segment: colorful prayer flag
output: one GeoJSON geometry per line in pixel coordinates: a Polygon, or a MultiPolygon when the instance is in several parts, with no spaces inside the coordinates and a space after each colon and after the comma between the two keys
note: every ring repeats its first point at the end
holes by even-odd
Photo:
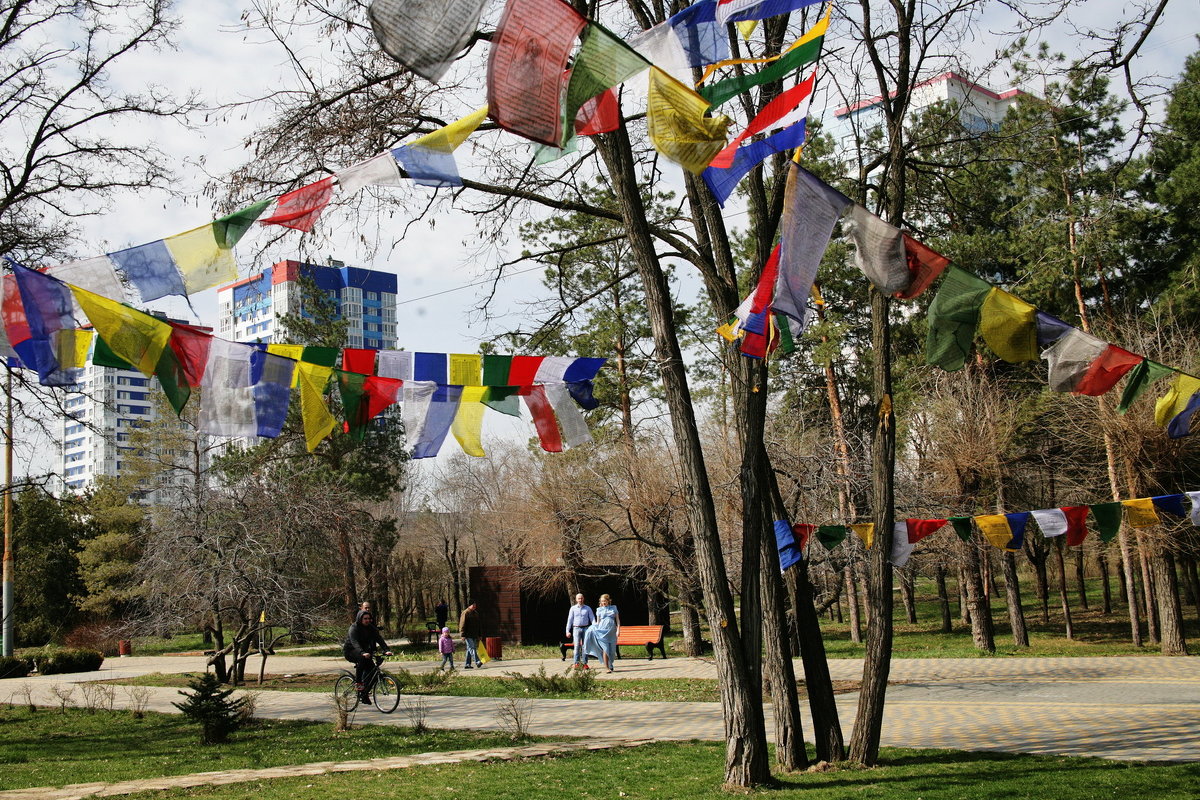
{"type": "Polygon", "coordinates": [[[190,295],[206,289],[236,280],[238,273],[232,250],[221,245],[218,240],[216,223],[211,223],[168,238],[164,241],[182,278],[185,294],[190,295]]]}
{"type": "Polygon", "coordinates": [[[954,371],[962,368],[971,349],[983,302],[992,289],[991,285],[954,265],[950,265],[945,271],[941,285],[928,311],[928,330],[926,346],[926,363],[948,371],[954,371]]]}
{"type": "Polygon", "coordinates": [[[1097,504],[1090,504],[1089,507],[1096,522],[1098,534],[1102,542],[1110,542],[1118,535],[1122,518],[1122,504],[1117,501],[1097,504]]]}
{"type": "Polygon", "coordinates": [[[1048,383],[1052,390],[1062,392],[1074,391],[1082,378],[1107,347],[1107,343],[1078,329],[1070,329],[1042,353],[1042,358],[1048,362],[1048,383]]]}
{"type": "Polygon", "coordinates": [[[408,69],[436,84],[449,68],[456,56],[466,48],[476,31],[486,0],[372,0],[368,10],[368,17],[374,34],[382,49],[408,69]]]}
{"type": "Polygon", "coordinates": [[[1137,528],[1149,527],[1159,524],[1160,521],[1151,498],[1136,498],[1121,502],[1126,514],[1126,519],[1130,527],[1137,528]]]}
{"type": "Polygon", "coordinates": [[[268,217],[258,221],[263,225],[272,224],[307,232],[312,230],[321,214],[332,198],[336,178],[330,176],[282,195],[276,201],[275,213],[268,217]]]}
{"type": "Polygon", "coordinates": [[[985,342],[1002,359],[1011,363],[1038,360],[1035,317],[1036,308],[1022,300],[998,288],[992,288],[985,298],[980,310],[979,331],[985,342]]]}
{"type": "Polygon", "coordinates": [[[380,154],[341,170],[336,173],[338,187],[346,195],[354,194],[368,186],[397,187],[403,185],[403,178],[395,156],[389,152],[380,154]]]}
{"type": "Polygon", "coordinates": [[[565,147],[567,142],[575,133],[575,122],[580,109],[589,101],[651,66],[649,62],[623,40],[595,22],[590,22],[583,31],[582,44],[572,66],[566,94],[564,120],[561,145],[565,147]]]}
{"type": "Polygon", "coordinates": [[[791,527],[786,520],[775,520],[773,524],[781,572],[802,561],[802,555],[801,548],[797,544],[791,527]]]}
{"type": "Polygon", "coordinates": [[[900,299],[912,299],[924,293],[942,273],[949,264],[949,259],[916,240],[907,234],[903,234],[906,263],[910,274],[910,283],[905,290],[896,292],[894,296],[900,299]]]}
{"type": "Polygon", "coordinates": [[[1014,537],[1008,517],[1003,514],[991,514],[989,515],[978,515],[974,517],[976,524],[987,540],[995,547],[1002,550],[1007,548],[1014,537]]]}
{"type": "Polygon", "coordinates": [[[796,149],[804,144],[806,133],[806,121],[802,120],[790,126],[774,133],[767,138],[744,145],[737,150],[732,165],[724,169],[712,167],[704,170],[702,177],[718,202],[723,207],[743,177],[767,158],[773,155],[796,149]]]}
{"type": "Polygon", "coordinates": [[[1123,376],[1146,359],[1109,343],[1102,353],[1089,367],[1077,384],[1074,390],[1077,394],[1088,396],[1100,396],[1110,391],[1123,376]]]}
{"type": "Polygon", "coordinates": [[[870,212],[861,205],[853,204],[842,226],[855,244],[855,264],[878,290],[888,295],[906,289],[911,281],[904,245],[904,237],[899,229],[870,212]]]}
{"type": "MultiPolygon", "coordinates": [[[[710,167],[724,169],[732,166],[739,146],[747,139],[759,133],[786,128],[807,118],[816,78],[816,70],[808,78],[795,86],[779,94],[764,106],[741,133],[712,158],[710,167]]],[[[904,280],[905,287],[909,281],[904,280]]]]}
{"type": "Polygon", "coordinates": [[[855,523],[848,526],[863,543],[866,549],[871,549],[874,542],[874,523],[855,523]]]}
{"type": "Polygon", "coordinates": [[[460,119],[392,151],[394,157],[400,161],[409,177],[417,184],[434,187],[461,186],[462,182],[453,153],[479,126],[488,115],[487,105],[460,119]]]}
{"type": "Polygon", "coordinates": [[[710,104],[692,90],[657,67],[650,69],[648,107],[648,131],[651,141],[658,152],[693,173],[701,173],[725,144],[727,128],[731,120],[725,116],[705,117],[710,104]]]}

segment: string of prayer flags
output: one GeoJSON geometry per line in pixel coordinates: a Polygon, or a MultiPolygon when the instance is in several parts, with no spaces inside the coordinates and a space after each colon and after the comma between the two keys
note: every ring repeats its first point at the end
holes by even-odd
{"type": "Polygon", "coordinates": [[[280,196],[276,202],[275,213],[258,221],[263,225],[278,225],[306,232],[310,232],[333,196],[335,177],[330,176],[304,186],[280,196]]]}
{"type": "Polygon", "coordinates": [[[567,67],[575,40],[586,24],[586,19],[562,0],[508,0],[499,24],[493,35],[487,74],[487,93],[490,117],[502,128],[520,136],[548,145],[559,146],[562,139],[564,83],[569,75],[567,67]]]}
{"type": "Polygon", "coordinates": [[[781,230],[780,261],[772,308],[793,321],[792,335],[797,335],[807,322],[807,301],[812,289],[820,261],[827,247],[838,219],[851,207],[853,201],[792,162],[786,180],[784,206],[781,230]]]}
{"type": "Polygon", "coordinates": [[[392,154],[403,166],[410,179],[416,184],[437,188],[463,185],[454,155],[455,151],[482,123],[489,113],[486,105],[471,114],[393,150],[392,154]]]}
{"type": "Polygon", "coordinates": [[[580,109],[589,101],[651,66],[649,62],[640,54],[621,39],[603,27],[593,22],[587,25],[582,34],[582,43],[570,72],[565,101],[564,123],[560,145],[565,147],[567,142],[575,134],[575,124],[580,109]]]}
{"type": "Polygon", "coordinates": [[[726,116],[705,117],[710,104],[688,87],[657,67],[652,67],[650,71],[648,97],[648,133],[652,143],[659,153],[693,173],[701,173],[725,144],[727,128],[731,120],[726,116]]]}
{"type": "Polygon", "coordinates": [[[1036,307],[994,286],[986,296],[980,310],[979,330],[988,346],[1002,359],[1011,363],[1036,360],[1038,356],[1036,322],[1036,307]]]}
{"type": "Polygon", "coordinates": [[[781,572],[802,561],[802,553],[796,542],[792,528],[787,520],[775,520],[773,524],[781,572]]]}
{"type": "Polygon", "coordinates": [[[368,9],[368,15],[375,37],[385,52],[408,69],[436,84],[449,68],[455,57],[466,48],[475,32],[487,0],[373,0],[368,9]]]}
{"type": "Polygon", "coordinates": [[[1160,521],[1154,506],[1153,500],[1149,498],[1136,498],[1122,501],[1126,514],[1126,519],[1129,525],[1134,528],[1150,527],[1159,523],[1160,521]]]}
{"type": "Polygon", "coordinates": [[[948,371],[955,371],[962,368],[971,349],[982,305],[992,286],[985,281],[952,264],[944,272],[942,282],[928,311],[928,329],[926,347],[926,363],[948,371]]]}
{"type": "Polygon", "coordinates": [[[824,37],[827,31],[833,7],[831,2],[822,19],[781,55],[764,59],[735,59],[713,65],[706,69],[705,78],[720,66],[766,62],[768,66],[748,74],[733,77],[699,87],[698,92],[715,108],[741,93],[757,86],[781,80],[788,75],[817,60],[821,51],[824,37]]]}

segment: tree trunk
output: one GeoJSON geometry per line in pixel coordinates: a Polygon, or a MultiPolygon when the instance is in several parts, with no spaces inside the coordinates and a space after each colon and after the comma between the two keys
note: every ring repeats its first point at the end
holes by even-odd
{"type": "Polygon", "coordinates": [[[1081,547],[1076,551],[1075,558],[1075,574],[1078,591],[1080,599],[1081,608],[1085,611],[1089,610],[1089,606],[1085,578],[1085,556],[1083,548],[1081,547]]]}
{"type": "Polygon", "coordinates": [[[1184,562],[1183,568],[1188,577],[1192,593],[1192,602],[1196,610],[1197,621],[1200,622],[1200,576],[1197,569],[1197,559],[1189,557],[1184,562]]]}
{"type": "Polygon", "coordinates": [[[800,650],[813,725],[813,735],[817,759],[830,762],[844,760],[844,741],[818,618],[807,570],[808,561],[804,561],[791,569],[795,576],[796,592],[797,627],[801,643],[800,650]]]}
{"type": "Polygon", "coordinates": [[[762,568],[759,573],[762,584],[762,627],[765,653],[764,674],[770,686],[774,713],[776,763],[785,770],[794,771],[806,768],[809,762],[805,748],[796,679],[791,653],[786,613],[787,600],[785,587],[778,569],[778,554],[773,537],[760,537],[762,568]]]}
{"type": "Polygon", "coordinates": [[[1068,640],[1073,640],[1073,625],[1067,590],[1067,578],[1065,572],[1065,566],[1062,537],[1057,537],[1054,544],[1059,575],[1059,596],[1064,617],[1065,635],[1068,640]]]}
{"type": "Polygon", "coordinates": [[[1144,535],[1140,529],[1134,529],[1138,558],[1141,572],[1143,596],[1143,605],[1147,621],[1147,637],[1152,644],[1160,644],[1160,639],[1155,592],[1156,590],[1150,568],[1144,535]]]}
{"type": "Polygon", "coordinates": [[[704,654],[700,616],[699,611],[702,606],[702,599],[698,587],[687,601],[681,602],[680,607],[681,624],[684,641],[685,654],[692,658],[700,657],[704,654]]]}
{"type": "Polygon", "coordinates": [[[990,653],[995,653],[994,630],[980,569],[978,546],[973,536],[972,541],[960,543],[964,564],[963,568],[967,595],[967,603],[970,615],[973,642],[977,649],[990,653]]]}
{"type": "Polygon", "coordinates": [[[1033,565],[1035,570],[1036,592],[1041,607],[1043,624],[1049,624],[1048,600],[1049,588],[1047,561],[1048,554],[1044,551],[1039,553],[1039,557],[1033,560],[1033,565]]]}
{"type": "Polygon", "coordinates": [[[913,574],[911,569],[906,567],[897,570],[900,580],[901,595],[905,611],[906,620],[908,624],[916,625],[918,621],[916,613],[915,602],[915,591],[913,574]]]}
{"type": "Polygon", "coordinates": [[[1170,549],[1171,539],[1167,538],[1151,556],[1151,562],[1154,573],[1159,610],[1161,649],[1162,655],[1187,655],[1178,583],[1175,571],[1174,560],[1170,549]]]}
{"type": "MultiPolygon", "coordinates": [[[[889,298],[872,288],[870,292],[872,308],[873,390],[875,405],[875,426],[872,441],[872,507],[875,537],[868,561],[868,598],[869,615],[863,677],[851,743],[851,759],[870,767],[877,763],[893,642],[893,576],[890,555],[894,530],[895,419],[892,406],[891,355],[891,335],[889,323],[889,298]]],[[[900,213],[892,216],[899,221],[900,213]]]]}
{"type": "Polygon", "coordinates": [[[674,327],[674,301],[650,231],[635,174],[627,131],[623,123],[614,132],[594,137],[621,208],[629,243],[642,281],[665,398],[685,489],[684,505],[696,544],[696,562],[712,639],[725,724],[726,753],[724,783],[732,787],[754,787],[771,781],[761,698],[753,675],[746,664],[735,608],[729,587],[713,499],[683,358],[674,327]]]}
{"type": "Polygon", "coordinates": [[[861,625],[857,588],[854,581],[852,564],[848,563],[843,572],[850,619],[850,633],[851,641],[857,644],[862,642],[861,625]]]}
{"type": "Polygon", "coordinates": [[[648,609],[648,624],[664,626],[664,636],[671,633],[671,618],[665,578],[656,578],[647,582],[646,588],[648,609]]]}
{"type": "Polygon", "coordinates": [[[1097,560],[1102,582],[1102,593],[1103,609],[1102,613],[1106,616],[1112,615],[1112,604],[1111,577],[1104,545],[1101,545],[1097,554],[1097,560]]]}
{"type": "Polygon", "coordinates": [[[1029,638],[1022,603],[1019,581],[1014,553],[1004,552],[1001,557],[1004,574],[1009,618],[1014,644],[1019,647],[1029,647],[1029,638]]]}
{"type": "Polygon", "coordinates": [[[939,560],[935,567],[935,580],[941,618],[941,633],[951,633],[953,629],[950,605],[947,589],[945,565],[939,560]]]}
{"type": "Polygon", "coordinates": [[[1122,523],[1119,530],[1118,539],[1121,556],[1122,575],[1122,586],[1127,606],[1131,630],[1131,642],[1136,647],[1143,647],[1140,628],[1140,616],[1138,594],[1134,573],[1132,554],[1126,524],[1122,523]]]}
{"type": "Polygon", "coordinates": [[[961,622],[965,625],[971,625],[971,616],[969,608],[967,586],[968,582],[966,568],[962,559],[960,557],[958,570],[957,591],[959,606],[959,614],[961,622]]]}

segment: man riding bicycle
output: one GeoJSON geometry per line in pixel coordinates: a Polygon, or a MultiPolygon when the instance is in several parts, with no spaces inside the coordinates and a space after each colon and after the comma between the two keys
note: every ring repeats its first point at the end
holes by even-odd
{"type": "Polygon", "coordinates": [[[371,703],[367,679],[375,669],[374,658],[376,649],[382,650],[384,655],[388,656],[392,655],[385,640],[373,623],[374,618],[371,610],[363,609],[357,613],[354,624],[350,626],[343,648],[345,659],[355,665],[355,676],[360,702],[367,706],[371,703]]]}

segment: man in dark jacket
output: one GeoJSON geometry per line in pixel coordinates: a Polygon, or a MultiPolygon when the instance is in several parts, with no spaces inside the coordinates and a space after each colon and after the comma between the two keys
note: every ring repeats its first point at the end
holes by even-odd
{"type": "Polygon", "coordinates": [[[362,608],[357,614],[354,623],[349,628],[347,637],[344,643],[344,655],[347,660],[355,665],[355,675],[359,690],[360,701],[364,704],[370,704],[370,698],[366,680],[374,666],[373,659],[376,649],[382,650],[385,655],[391,655],[386,642],[374,624],[372,611],[362,608]]]}
{"type": "Polygon", "coordinates": [[[459,634],[464,640],[466,651],[466,669],[471,669],[473,659],[476,667],[482,667],[482,663],[479,658],[477,649],[479,640],[482,634],[481,622],[474,601],[470,601],[462,613],[459,622],[459,634]]]}

